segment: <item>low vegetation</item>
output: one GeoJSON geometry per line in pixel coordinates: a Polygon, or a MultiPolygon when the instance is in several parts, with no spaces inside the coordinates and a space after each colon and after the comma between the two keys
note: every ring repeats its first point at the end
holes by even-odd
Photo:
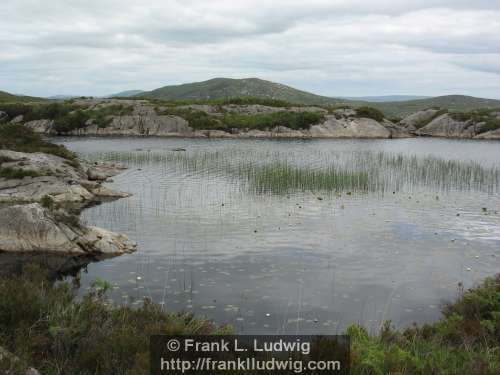
{"type": "Polygon", "coordinates": [[[464,293],[458,301],[445,307],[442,319],[435,323],[411,327],[402,332],[394,331],[387,321],[378,336],[371,338],[363,327],[353,326],[348,329],[352,344],[352,361],[355,369],[354,373],[365,374],[483,374],[498,374],[500,370],[500,274],[495,278],[488,278],[478,287],[464,293]]]}
{"type": "Polygon", "coordinates": [[[66,159],[73,165],[78,165],[76,154],[70,151],[63,146],[54,144],[45,140],[39,135],[22,125],[18,124],[7,124],[0,126],[0,149],[5,149],[14,151],[31,153],[36,152],[41,152],[58,156],[66,159]]]}
{"type": "Polygon", "coordinates": [[[489,131],[500,129],[500,110],[482,109],[466,112],[450,112],[450,116],[455,120],[464,122],[467,121],[471,121],[475,124],[479,126],[476,130],[477,133],[483,133],[489,131]]]}
{"type": "MultiPolygon", "coordinates": [[[[207,320],[197,319],[190,314],[164,312],[160,306],[147,300],[138,308],[110,304],[105,296],[111,285],[103,280],[96,280],[91,289],[83,298],[76,298],[76,292],[68,283],[51,281],[46,272],[36,266],[30,265],[20,274],[0,277],[0,345],[20,359],[15,364],[6,359],[0,360],[0,369],[15,369],[19,371],[31,365],[45,374],[147,374],[149,366],[149,335],[161,333],[168,334],[210,334],[233,333],[230,327],[218,328],[207,320]]],[[[462,294],[456,302],[445,307],[442,319],[432,324],[411,327],[403,331],[395,331],[387,321],[377,336],[370,336],[364,328],[356,325],[349,327],[347,332],[351,337],[351,361],[353,374],[474,374],[497,374],[500,369],[500,275],[495,278],[489,278],[476,288],[462,294]]]]}
{"type": "Polygon", "coordinates": [[[381,122],[384,120],[384,114],[379,110],[375,108],[366,106],[361,106],[363,107],[356,108],[356,116],[360,118],[368,118],[381,122]]]}
{"type": "Polygon", "coordinates": [[[246,129],[269,130],[279,126],[287,127],[296,130],[305,129],[309,129],[311,125],[320,123],[326,119],[323,114],[312,112],[293,112],[281,111],[272,113],[254,114],[236,114],[226,113],[221,116],[214,116],[202,111],[175,107],[168,107],[162,111],[162,114],[178,115],[188,121],[191,128],[198,130],[214,130],[231,131],[235,129],[241,130],[246,129]]]}
{"type": "Polygon", "coordinates": [[[114,306],[108,304],[105,294],[111,285],[98,279],[93,285],[92,290],[81,299],[76,298],[75,290],[67,283],[56,283],[49,280],[46,273],[38,267],[29,266],[17,277],[11,275],[0,279],[0,346],[15,354],[21,361],[17,365],[0,361],[0,369],[12,366],[22,367],[33,366],[43,374],[148,374],[149,350],[149,335],[154,333],[175,334],[213,334],[227,332],[229,329],[217,328],[211,323],[184,313],[165,313],[160,306],[147,301],[138,309],[125,306],[114,306]]]}
{"type": "Polygon", "coordinates": [[[84,106],[78,105],[73,101],[60,102],[47,104],[40,103],[34,104],[16,103],[12,103],[0,105],[0,110],[7,113],[8,119],[12,120],[21,115],[23,122],[45,119],[54,121],[54,130],[58,133],[63,134],[95,124],[101,128],[108,126],[111,122],[111,116],[121,116],[131,114],[132,107],[119,104],[109,105],[91,109],[88,109],[84,106]]]}
{"type": "Polygon", "coordinates": [[[25,177],[37,177],[41,175],[38,172],[34,171],[30,171],[17,168],[6,167],[2,167],[0,164],[0,178],[9,179],[21,179],[25,177]]]}

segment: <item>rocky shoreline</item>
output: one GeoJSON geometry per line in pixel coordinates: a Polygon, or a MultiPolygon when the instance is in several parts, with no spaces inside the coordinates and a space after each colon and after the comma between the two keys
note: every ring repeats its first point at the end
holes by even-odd
{"type": "MultiPolygon", "coordinates": [[[[259,104],[245,105],[228,104],[220,106],[215,105],[193,104],[174,107],[156,106],[142,100],[92,99],[79,99],[73,104],[89,111],[100,111],[115,107],[127,108],[127,114],[111,115],[106,116],[107,123],[103,126],[90,119],[84,126],[65,132],[65,135],[94,136],[154,136],[177,137],[211,138],[357,138],[378,139],[407,138],[420,136],[471,139],[500,139],[500,129],[482,131],[484,123],[468,119],[464,120],[456,119],[449,113],[442,113],[437,108],[419,111],[398,121],[391,121],[387,119],[376,119],[359,116],[355,109],[343,108],[332,111],[319,107],[273,107],[259,104]],[[226,115],[251,116],[270,114],[281,112],[298,113],[314,113],[322,115],[323,121],[303,129],[294,129],[284,126],[279,126],[266,130],[246,128],[216,129],[201,129],[192,125],[181,113],[203,113],[209,119],[220,119],[226,115]]],[[[58,135],[53,119],[40,119],[24,122],[22,117],[16,117],[10,122],[20,122],[37,133],[52,135],[58,135]]],[[[493,114],[500,120],[500,113],[493,114]]]]}
{"type": "Polygon", "coordinates": [[[77,256],[86,256],[93,255],[114,256],[136,251],[137,245],[129,240],[126,236],[95,227],[87,227],[79,222],[78,216],[82,209],[89,204],[111,198],[115,199],[129,196],[129,194],[111,190],[102,184],[127,168],[115,163],[99,163],[89,164],[82,162],[75,163],[58,156],[38,152],[34,153],[17,152],[8,150],[0,150],[0,166],[2,170],[15,171],[16,175],[12,178],[0,178],[0,217],[0,253],[31,253],[35,254],[46,253],[77,256]]]}

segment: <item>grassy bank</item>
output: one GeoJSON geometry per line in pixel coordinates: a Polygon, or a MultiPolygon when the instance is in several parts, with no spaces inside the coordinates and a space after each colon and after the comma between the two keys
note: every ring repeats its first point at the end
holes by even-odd
{"type": "Polygon", "coordinates": [[[63,146],[54,144],[43,139],[40,135],[35,133],[31,130],[20,124],[5,124],[0,126],[0,150],[3,149],[21,152],[33,153],[36,152],[41,152],[58,156],[66,159],[75,166],[78,162],[76,155],[63,146]]]}
{"type": "MultiPolygon", "coordinates": [[[[110,305],[105,297],[109,284],[102,281],[95,282],[92,289],[81,299],[75,298],[75,292],[69,284],[51,282],[42,269],[29,265],[21,275],[0,278],[0,345],[16,355],[21,360],[14,364],[6,360],[0,363],[0,371],[15,365],[19,368],[32,365],[44,374],[148,374],[148,336],[154,333],[177,334],[208,334],[231,333],[230,327],[217,327],[208,321],[195,318],[190,314],[164,312],[159,305],[146,301],[142,307],[135,309],[122,306],[110,305]]],[[[352,340],[352,365],[354,374],[384,374],[388,373],[407,374],[497,374],[500,369],[500,276],[483,281],[480,286],[463,294],[458,301],[444,309],[442,319],[436,323],[408,329],[402,332],[395,331],[387,324],[376,337],[369,336],[364,329],[358,326],[351,326],[348,330],[352,340]]]]}

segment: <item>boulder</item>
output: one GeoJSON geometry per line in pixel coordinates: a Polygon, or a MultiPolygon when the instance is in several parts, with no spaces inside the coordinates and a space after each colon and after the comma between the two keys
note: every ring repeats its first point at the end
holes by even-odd
{"type": "Polygon", "coordinates": [[[87,168],[87,175],[89,180],[94,181],[104,181],[123,172],[123,171],[127,169],[123,164],[111,162],[97,162],[90,164],[87,168]]]}
{"type": "Polygon", "coordinates": [[[397,138],[409,138],[414,137],[409,131],[409,130],[399,125],[393,123],[387,120],[384,120],[382,124],[384,127],[390,131],[390,138],[396,139],[397,138]]]}
{"type": "Polygon", "coordinates": [[[58,217],[58,215],[36,203],[24,205],[15,205],[0,209],[0,251],[9,252],[19,252],[23,253],[30,252],[38,253],[42,252],[68,254],[83,255],[95,254],[118,255],[135,251],[137,247],[135,243],[130,242],[126,236],[118,234],[102,229],[93,227],[75,226],[75,224],[65,222],[58,217]]]}
{"type": "Polygon", "coordinates": [[[7,119],[8,118],[8,114],[6,112],[2,111],[0,111],[0,122],[1,122],[7,119]]]}
{"type": "Polygon", "coordinates": [[[494,130],[486,132],[479,134],[474,137],[476,139],[485,139],[496,140],[500,140],[500,129],[495,129],[497,130],[494,130]]]}
{"type": "Polygon", "coordinates": [[[47,134],[49,134],[53,132],[53,127],[54,121],[52,120],[43,119],[41,120],[36,120],[30,121],[25,123],[24,126],[32,130],[36,133],[47,134]]]}
{"type": "Polygon", "coordinates": [[[426,110],[422,110],[415,113],[411,114],[400,121],[399,125],[405,128],[409,131],[414,131],[421,127],[422,124],[426,124],[430,122],[436,115],[440,111],[437,109],[428,109],[426,110]]]}
{"type": "Polygon", "coordinates": [[[333,116],[327,116],[327,120],[322,124],[311,126],[309,131],[311,136],[315,137],[334,138],[388,138],[391,136],[391,132],[378,122],[372,119],[364,118],[346,118],[338,119],[333,116]]]}
{"type": "Polygon", "coordinates": [[[454,138],[471,138],[475,136],[476,128],[471,120],[463,121],[456,120],[448,114],[443,114],[433,120],[425,126],[417,130],[415,134],[422,136],[430,136],[454,138]]]}
{"type": "Polygon", "coordinates": [[[19,116],[14,117],[10,122],[14,124],[18,123],[22,123],[24,119],[24,116],[22,115],[17,115],[19,116]]]}

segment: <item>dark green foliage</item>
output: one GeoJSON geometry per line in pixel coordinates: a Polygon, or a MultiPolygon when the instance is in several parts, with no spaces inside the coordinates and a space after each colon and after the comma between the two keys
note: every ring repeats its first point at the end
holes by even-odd
{"type": "Polygon", "coordinates": [[[356,116],[362,118],[368,118],[381,122],[384,120],[384,114],[379,110],[375,108],[366,106],[361,106],[363,107],[356,108],[356,116]]]}
{"type": "Polygon", "coordinates": [[[0,109],[8,114],[10,120],[20,115],[23,115],[23,121],[29,121],[43,119],[56,119],[68,115],[72,111],[78,108],[68,103],[33,104],[14,103],[10,104],[6,104],[0,105],[0,109]]]}
{"type": "Polygon", "coordinates": [[[411,327],[402,332],[394,331],[388,321],[382,328],[379,336],[370,337],[364,328],[352,325],[348,330],[352,343],[351,360],[354,374],[383,374],[392,373],[413,375],[440,374],[497,374],[500,370],[500,274],[495,278],[488,278],[478,287],[467,292],[456,302],[447,306],[444,310],[444,317],[436,323],[411,327]]]}
{"type": "Polygon", "coordinates": [[[67,133],[74,130],[85,128],[89,119],[89,115],[85,112],[81,110],[76,111],[71,113],[65,116],[56,118],[54,121],[54,129],[58,134],[62,134],[67,133]]]}
{"type": "Polygon", "coordinates": [[[132,107],[123,105],[114,105],[102,106],[97,109],[89,110],[82,106],[78,106],[71,101],[61,103],[39,104],[29,104],[17,103],[0,105],[0,110],[6,112],[10,120],[22,114],[24,122],[43,119],[54,120],[54,129],[57,133],[62,134],[75,130],[84,128],[92,122],[102,128],[108,126],[111,121],[111,116],[121,116],[130,114],[132,111],[132,107]]]}
{"type": "Polygon", "coordinates": [[[102,106],[101,108],[88,111],[88,115],[94,124],[98,125],[98,127],[103,128],[109,126],[112,120],[112,116],[124,116],[129,115],[133,112],[133,107],[119,104],[115,105],[102,106]]]}
{"type": "Polygon", "coordinates": [[[495,130],[500,128],[500,119],[494,114],[500,112],[488,108],[480,109],[468,112],[450,112],[450,116],[455,120],[464,122],[469,120],[476,124],[481,124],[476,130],[477,133],[483,133],[489,131],[495,130]]]}
{"type": "Polygon", "coordinates": [[[284,126],[296,130],[307,129],[312,125],[324,121],[324,115],[312,112],[289,112],[283,111],[268,114],[246,115],[226,115],[223,119],[223,126],[222,130],[237,128],[238,129],[250,129],[269,130],[279,126],[284,126]]]}
{"type": "Polygon", "coordinates": [[[77,165],[78,163],[76,155],[63,146],[54,144],[46,141],[39,135],[22,125],[18,124],[7,124],[0,126],[0,149],[6,149],[21,152],[42,152],[59,156],[67,159],[73,165],[77,165]]]}
{"type": "Polygon", "coordinates": [[[196,110],[182,109],[170,106],[161,113],[166,114],[176,115],[181,117],[188,121],[190,127],[197,130],[217,130],[230,131],[233,129],[248,129],[269,130],[279,126],[284,126],[295,130],[302,129],[307,129],[312,125],[324,121],[324,115],[319,113],[311,112],[291,112],[283,111],[272,113],[248,115],[238,114],[226,114],[222,116],[216,116],[210,115],[205,112],[196,110]]]}
{"type": "Polygon", "coordinates": [[[159,306],[146,301],[142,307],[135,309],[128,307],[108,305],[105,296],[108,284],[99,280],[94,283],[91,291],[81,299],[76,298],[75,294],[68,283],[55,283],[49,280],[46,273],[36,266],[28,266],[20,276],[10,275],[0,279],[0,345],[18,356],[24,364],[28,364],[36,368],[43,374],[147,374],[149,363],[149,335],[154,333],[175,334],[207,334],[224,332],[216,329],[209,321],[198,320],[187,314],[170,314],[162,311],[159,306]]]}
{"type": "MultiPolygon", "coordinates": [[[[30,364],[45,374],[146,374],[148,370],[148,338],[150,334],[209,334],[230,333],[229,329],[218,329],[208,322],[186,314],[163,312],[158,305],[146,301],[142,307],[135,309],[107,304],[105,295],[111,284],[97,279],[88,294],[78,300],[68,283],[53,283],[45,272],[36,266],[27,266],[22,274],[0,277],[0,345],[20,358],[23,365],[30,364]]],[[[378,336],[370,336],[364,328],[353,325],[347,331],[351,338],[351,365],[353,374],[405,374],[409,375],[444,374],[497,374],[500,368],[500,277],[485,279],[480,286],[463,294],[457,302],[446,307],[443,318],[436,323],[410,327],[402,332],[392,330],[390,322],[384,323],[378,336]]]]}
{"type": "Polygon", "coordinates": [[[500,129],[500,118],[491,118],[486,120],[484,125],[483,125],[478,129],[478,133],[482,133],[495,130],[500,129]]]}
{"type": "Polygon", "coordinates": [[[0,165],[0,178],[11,179],[22,179],[25,177],[36,177],[40,176],[40,174],[34,171],[29,171],[17,168],[5,167],[1,167],[0,165]]]}
{"type": "Polygon", "coordinates": [[[54,208],[55,204],[55,202],[53,198],[49,195],[45,195],[41,198],[40,203],[43,207],[48,209],[51,210],[54,208]]]}

